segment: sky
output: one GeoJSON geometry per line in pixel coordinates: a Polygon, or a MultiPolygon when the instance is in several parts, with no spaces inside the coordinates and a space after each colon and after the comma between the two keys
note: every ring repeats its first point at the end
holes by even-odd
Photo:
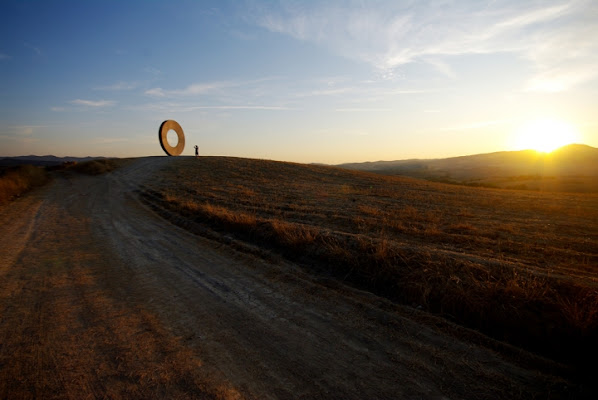
{"type": "Polygon", "coordinates": [[[161,121],[174,118],[183,128],[187,142],[183,155],[192,155],[197,144],[202,155],[220,155],[311,163],[329,163],[448,157],[508,150],[546,140],[545,131],[529,133],[529,126],[547,126],[536,121],[555,121],[574,130],[574,142],[598,146],[598,0],[530,0],[252,1],[151,1],[59,1],[0,1],[0,37],[0,156],[31,155],[133,157],[164,155],[157,138],[161,121]]]}

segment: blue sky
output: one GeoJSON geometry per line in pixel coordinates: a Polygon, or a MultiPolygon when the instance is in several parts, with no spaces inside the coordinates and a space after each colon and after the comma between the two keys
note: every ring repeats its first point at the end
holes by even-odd
{"type": "Polygon", "coordinates": [[[517,149],[518,135],[535,135],[533,141],[543,141],[542,133],[525,131],[536,120],[556,120],[575,129],[575,141],[598,147],[598,4],[595,0],[489,1],[165,1],[2,1],[0,7],[3,23],[0,27],[0,156],[36,155],[137,157],[163,154],[157,139],[161,121],[174,118],[185,130],[187,146],[183,154],[191,155],[196,143],[203,155],[224,155],[303,162],[339,163],[343,162],[445,157],[517,149]]]}

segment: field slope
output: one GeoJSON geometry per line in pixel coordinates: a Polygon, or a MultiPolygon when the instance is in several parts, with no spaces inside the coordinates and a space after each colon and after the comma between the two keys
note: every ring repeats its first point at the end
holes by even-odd
{"type": "Polygon", "coordinates": [[[203,158],[182,160],[162,172],[153,184],[144,191],[146,200],[211,230],[270,250],[321,274],[334,277],[390,299],[436,313],[497,338],[557,360],[581,364],[595,356],[598,319],[598,196],[593,194],[549,194],[459,187],[397,177],[388,177],[327,167],[231,158],[203,158]]]}
{"type": "Polygon", "coordinates": [[[593,357],[596,326],[596,225],[596,196],[547,196],[454,187],[323,167],[222,157],[190,158],[151,157],[134,160],[111,172],[93,176],[57,171],[51,184],[0,208],[0,350],[0,398],[261,398],[438,398],[491,399],[592,397],[596,389],[581,373],[585,357],[593,357]],[[553,345],[558,334],[564,350],[553,345]],[[523,325],[526,335],[513,334],[523,325]]]}

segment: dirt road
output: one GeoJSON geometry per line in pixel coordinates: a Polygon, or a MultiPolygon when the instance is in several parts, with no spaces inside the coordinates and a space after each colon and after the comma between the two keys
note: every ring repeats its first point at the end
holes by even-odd
{"type": "Polygon", "coordinates": [[[476,334],[455,328],[415,311],[321,278],[313,277],[287,262],[267,262],[189,233],[159,217],[139,201],[135,190],[159,168],[175,158],[143,158],[103,176],[58,175],[51,185],[0,209],[0,398],[223,398],[289,399],[294,398],[395,399],[522,398],[575,395],[567,382],[536,371],[513,360],[517,357],[484,347],[476,334]]]}

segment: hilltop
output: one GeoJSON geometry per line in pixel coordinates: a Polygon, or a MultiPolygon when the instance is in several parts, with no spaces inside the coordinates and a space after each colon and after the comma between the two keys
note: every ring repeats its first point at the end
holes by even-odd
{"type": "Polygon", "coordinates": [[[400,175],[435,181],[468,185],[516,189],[571,192],[598,192],[598,149],[586,145],[572,144],[549,153],[540,153],[532,150],[508,151],[440,159],[419,159],[340,164],[343,168],[373,172],[388,175],[400,175]]]}
{"type": "Polygon", "coordinates": [[[58,157],[51,155],[40,156],[32,155],[27,156],[5,157],[0,157],[0,167],[9,167],[21,165],[48,166],[54,166],[62,164],[66,162],[83,162],[95,159],[102,159],[106,157],[93,157],[89,156],[85,157],[58,157]]]}

